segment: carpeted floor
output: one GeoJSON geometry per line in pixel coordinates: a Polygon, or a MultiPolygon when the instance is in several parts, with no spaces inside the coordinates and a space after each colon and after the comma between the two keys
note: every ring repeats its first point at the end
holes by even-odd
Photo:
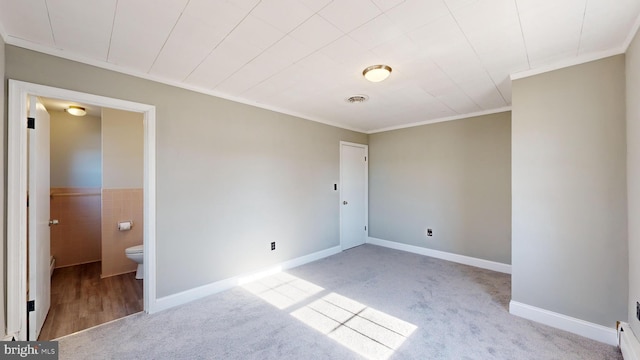
{"type": "Polygon", "coordinates": [[[95,328],[59,339],[60,359],[405,359],[623,359],[618,348],[509,315],[508,310],[510,295],[510,275],[503,274],[371,245],[363,245],[322,260],[281,273],[175,308],[151,315],[141,313],[95,328]]]}

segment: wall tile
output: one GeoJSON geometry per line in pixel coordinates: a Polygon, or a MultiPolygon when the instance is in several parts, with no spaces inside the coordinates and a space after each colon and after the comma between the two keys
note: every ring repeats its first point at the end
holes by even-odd
{"type": "Polygon", "coordinates": [[[51,254],[56,260],[56,268],[97,261],[101,260],[101,217],[100,188],[51,188],[51,199],[50,204],[51,218],[59,220],[59,224],[51,227],[51,254]],[[68,194],[85,194],[77,196],[68,194]]]}
{"type": "Polygon", "coordinates": [[[143,244],[143,189],[103,189],[102,192],[102,271],[102,277],[106,277],[133,271],[137,269],[137,264],[127,258],[125,254],[125,249],[132,246],[143,244]],[[133,220],[133,226],[131,230],[127,231],[118,231],[117,226],[118,222],[124,221],[133,220]]]}

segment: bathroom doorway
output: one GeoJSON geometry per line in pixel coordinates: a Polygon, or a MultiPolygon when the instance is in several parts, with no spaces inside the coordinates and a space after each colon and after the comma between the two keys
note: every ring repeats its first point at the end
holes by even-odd
{"type": "MultiPolygon", "coordinates": [[[[27,304],[24,296],[27,286],[27,210],[26,206],[27,188],[27,159],[26,155],[28,130],[26,123],[21,120],[27,117],[27,99],[31,96],[42,98],[63,99],[90,107],[117,109],[142,114],[143,123],[142,150],[143,154],[141,203],[143,203],[142,220],[132,222],[135,228],[137,224],[142,232],[138,244],[143,242],[144,262],[144,278],[142,288],[144,311],[151,312],[155,304],[155,143],[155,110],[153,106],[136,103],[12,80],[9,80],[9,115],[8,120],[9,140],[8,149],[9,167],[8,172],[7,237],[7,333],[15,335],[16,340],[26,340],[29,332],[27,317],[27,304]]],[[[34,300],[36,308],[44,306],[49,302],[42,298],[34,300]]],[[[91,303],[96,299],[95,292],[89,294],[84,302],[91,303]]],[[[62,196],[69,198],[73,197],[88,198],[96,195],[83,195],[62,196]]],[[[122,291],[122,287],[112,285],[110,292],[122,291]]],[[[50,277],[39,276],[37,281],[50,280],[50,277]]],[[[105,274],[100,265],[100,276],[105,274]]],[[[42,268],[51,264],[38,264],[42,268]]],[[[137,266],[127,259],[130,265],[137,266]]],[[[114,278],[108,275],[105,279],[114,278]]]]}
{"type": "Polygon", "coordinates": [[[100,107],[64,100],[40,97],[40,101],[50,116],[50,215],[54,222],[50,227],[51,281],[50,309],[39,334],[38,341],[50,340],[142,311],[143,307],[143,278],[135,273],[139,265],[125,256],[125,249],[143,244],[143,208],[144,140],[143,115],[139,113],[100,107]],[[126,229],[118,230],[118,225],[126,224],[126,229]]]}

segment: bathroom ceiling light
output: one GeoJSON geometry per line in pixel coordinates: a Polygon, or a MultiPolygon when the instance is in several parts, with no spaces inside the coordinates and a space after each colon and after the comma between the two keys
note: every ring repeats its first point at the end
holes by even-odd
{"type": "Polygon", "coordinates": [[[374,65],[366,68],[363,72],[363,76],[368,80],[372,82],[379,82],[385,80],[390,74],[392,70],[391,66],[385,65],[374,65]]]}
{"type": "Polygon", "coordinates": [[[86,115],[86,111],[84,107],[76,106],[69,106],[67,110],[66,108],[66,112],[72,115],[77,116],[82,116],[86,115]]]}

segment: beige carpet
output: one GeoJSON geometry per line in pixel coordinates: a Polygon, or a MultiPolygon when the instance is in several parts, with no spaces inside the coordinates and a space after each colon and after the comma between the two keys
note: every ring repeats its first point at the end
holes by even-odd
{"type": "Polygon", "coordinates": [[[400,359],[622,359],[618,348],[512,316],[507,312],[510,297],[510,275],[503,274],[370,245],[364,245],[322,260],[284,272],[175,308],[152,315],[140,314],[60,339],[60,359],[400,359]]]}

